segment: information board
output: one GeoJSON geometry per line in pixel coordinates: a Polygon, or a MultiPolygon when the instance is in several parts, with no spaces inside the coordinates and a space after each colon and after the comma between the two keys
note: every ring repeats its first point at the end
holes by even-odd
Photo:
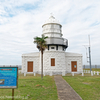
{"type": "Polygon", "coordinates": [[[15,88],[19,87],[18,86],[17,82],[18,84],[18,67],[0,67],[0,88],[13,88],[11,89],[15,88]]]}

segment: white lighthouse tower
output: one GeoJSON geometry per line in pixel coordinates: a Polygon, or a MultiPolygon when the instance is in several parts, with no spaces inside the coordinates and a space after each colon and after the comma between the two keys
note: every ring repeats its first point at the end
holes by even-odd
{"type": "Polygon", "coordinates": [[[60,73],[64,70],[66,70],[65,61],[65,51],[68,46],[68,40],[63,38],[62,37],[62,25],[54,18],[56,17],[50,16],[50,17],[45,23],[45,25],[44,23],[42,27],[43,29],[43,34],[41,35],[48,36],[47,40],[46,38],[46,43],[48,47],[45,51],[44,54],[43,63],[44,61],[43,65],[44,73],[48,73],[52,72],[54,74],[60,73]]]}

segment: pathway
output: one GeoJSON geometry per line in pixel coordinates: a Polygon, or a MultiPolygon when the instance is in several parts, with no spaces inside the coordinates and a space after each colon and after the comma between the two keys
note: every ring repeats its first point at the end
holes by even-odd
{"type": "Polygon", "coordinates": [[[82,99],[72,88],[61,76],[54,76],[54,78],[57,88],[58,96],[59,100],[82,100],[82,99]]]}

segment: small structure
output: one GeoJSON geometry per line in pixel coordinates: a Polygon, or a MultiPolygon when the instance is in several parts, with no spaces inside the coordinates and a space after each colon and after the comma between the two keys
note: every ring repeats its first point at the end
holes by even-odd
{"type": "MultiPolygon", "coordinates": [[[[78,73],[82,73],[83,70],[82,65],[82,54],[73,53],[65,52],[66,48],[67,50],[68,44],[68,40],[63,38],[62,37],[63,33],[62,35],[62,26],[52,15],[45,23],[45,25],[44,23],[42,27],[43,29],[43,34],[41,35],[48,36],[48,38],[46,40],[46,44],[48,48],[44,51],[43,58],[43,73],[45,73],[45,75],[51,75],[51,72],[53,76],[54,75],[58,74],[62,75],[63,71],[65,73],[72,73],[70,72],[78,73]]],[[[36,73],[41,74],[41,52],[33,52],[35,53],[22,54],[22,73],[36,73]]]]}

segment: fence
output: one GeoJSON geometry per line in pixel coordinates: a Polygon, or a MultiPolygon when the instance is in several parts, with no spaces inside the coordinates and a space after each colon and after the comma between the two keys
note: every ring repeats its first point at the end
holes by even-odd
{"type": "MultiPolygon", "coordinates": [[[[22,65],[4,65],[0,65],[0,67],[16,67],[17,66],[19,70],[20,69],[22,68],[22,65]]],[[[83,65],[83,69],[89,69],[90,67],[90,65],[83,65]]],[[[95,69],[100,68],[100,65],[91,65],[92,68],[97,68],[95,69]]]]}
{"type": "MultiPolygon", "coordinates": [[[[91,68],[96,68],[94,69],[100,68],[100,65],[91,65],[91,68]]],[[[90,65],[83,65],[84,70],[85,69],[89,69],[90,67],[90,65]]]]}

